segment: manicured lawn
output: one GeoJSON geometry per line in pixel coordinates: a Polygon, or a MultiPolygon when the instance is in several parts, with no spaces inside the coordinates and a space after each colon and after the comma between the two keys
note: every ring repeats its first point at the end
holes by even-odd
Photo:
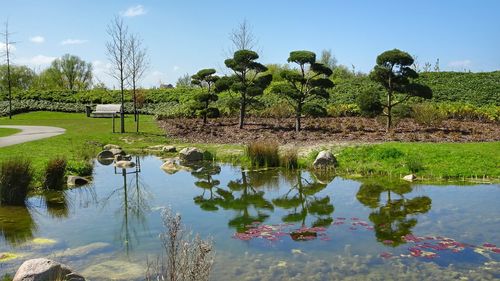
{"type": "Polygon", "coordinates": [[[21,130],[9,128],[0,128],[0,137],[3,137],[15,134],[21,131],[21,130]]]}

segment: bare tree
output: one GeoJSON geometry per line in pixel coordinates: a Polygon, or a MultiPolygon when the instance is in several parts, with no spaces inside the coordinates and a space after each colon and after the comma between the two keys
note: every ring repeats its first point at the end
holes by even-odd
{"type": "Polygon", "coordinates": [[[325,48],[324,50],[322,50],[319,62],[322,63],[327,66],[331,69],[333,70],[334,69],[337,67],[338,60],[336,58],[332,53],[331,49],[326,50],[325,48]]]}
{"type": "Polygon", "coordinates": [[[130,54],[128,28],[120,17],[116,16],[108,26],[107,32],[111,39],[106,44],[108,58],[112,66],[112,69],[110,75],[118,81],[120,85],[121,97],[121,108],[120,113],[121,127],[120,132],[125,134],[124,113],[124,94],[125,84],[130,74],[127,70],[127,59],[130,54]]]}
{"type": "Polygon", "coordinates": [[[139,130],[139,118],[137,110],[137,95],[136,90],[138,81],[143,77],[145,72],[149,66],[146,50],[142,45],[142,40],[136,35],[131,35],[129,41],[129,58],[127,61],[128,65],[127,66],[129,74],[129,83],[132,88],[133,92],[134,116],[134,120],[136,123],[136,132],[140,131],[139,130]]]}
{"type": "MultiPolygon", "coordinates": [[[[229,35],[229,38],[232,43],[232,46],[229,51],[231,56],[235,51],[242,50],[252,50],[257,48],[258,41],[253,33],[252,27],[245,18],[238,26],[237,28],[233,29],[229,35]]],[[[259,50],[254,50],[257,51],[259,50]]]]}
{"type": "Polygon", "coordinates": [[[13,33],[9,33],[9,29],[8,22],[9,21],[5,22],[5,32],[1,33],[0,33],[4,39],[4,55],[6,59],[7,71],[8,96],[9,106],[9,119],[12,119],[12,85],[11,74],[10,55],[10,51],[11,45],[15,44],[15,42],[11,42],[10,39],[10,35],[13,33]]]}

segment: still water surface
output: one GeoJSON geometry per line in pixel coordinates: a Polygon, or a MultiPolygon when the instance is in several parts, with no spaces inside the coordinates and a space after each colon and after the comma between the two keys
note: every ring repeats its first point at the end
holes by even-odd
{"type": "Polygon", "coordinates": [[[163,230],[160,214],[162,207],[170,206],[174,211],[181,213],[185,225],[193,231],[213,238],[217,255],[212,280],[285,280],[380,279],[391,280],[452,279],[464,277],[479,280],[500,279],[500,203],[500,185],[448,186],[411,185],[397,180],[381,180],[357,181],[343,179],[329,174],[306,171],[261,170],[250,171],[229,165],[209,164],[186,171],[169,174],[159,168],[163,162],[158,158],[149,156],[140,159],[141,172],[126,174],[96,162],[93,185],[62,192],[31,197],[27,208],[0,207],[0,253],[11,253],[21,257],[0,262],[0,273],[11,273],[27,258],[46,256],[63,261],[76,269],[91,280],[141,280],[147,257],[152,258],[161,253],[161,245],[158,236],[163,230]]]}

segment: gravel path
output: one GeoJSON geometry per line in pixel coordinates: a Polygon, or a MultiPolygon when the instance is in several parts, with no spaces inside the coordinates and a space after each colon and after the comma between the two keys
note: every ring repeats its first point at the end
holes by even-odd
{"type": "Polygon", "coordinates": [[[17,144],[51,137],[59,135],[65,133],[65,129],[57,127],[43,126],[28,126],[6,125],[0,125],[0,128],[10,128],[23,130],[21,132],[8,136],[4,137],[0,137],[0,147],[4,147],[17,144]]]}

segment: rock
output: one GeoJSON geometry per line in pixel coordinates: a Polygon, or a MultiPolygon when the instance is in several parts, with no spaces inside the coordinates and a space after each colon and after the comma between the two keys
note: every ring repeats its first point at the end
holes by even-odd
{"type": "Polygon", "coordinates": [[[163,146],[161,150],[163,151],[161,152],[175,152],[177,151],[175,146],[169,145],[165,146],[163,146]]]}
{"type": "Polygon", "coordinates": [[[97,156],[98,159],[113,159],[114,157],[114,153],[109,150],[104,150],[100,152],[97,156]]]}
{"type": "Polygon", "coordinates": [[[92,255],[104,252],[112,249],[111,245],[107,243],[101,242],[96,242],[87,245],[71,249],[67,249],[56,253],[53,255],[56,257],[69,257],[73,259],[82,258],[84,258],[90,255],[92,255]]]}
{"type": "Polygon", "coordinates": [[[104,146],[103,149],[106,150],[117,149],[121,149],[121,147],[117,145],[112,144],[108,144],[104,146]]]}
{"type": "Polygon", "coordinates": [[[162,150],[164,146],[165,145],[155,145],[153,146],[149,146],[148,149],[153,150],[162,150]]]}
{"type": "Polygon", "coordinates": [[[119,161],[115,162],[114,166],[118,168],[124,169],[133,168],[137,165],[133,162],[131,161],[121,160],[123,161],[119,161]]]}
{"type": "Polygon", "coordinates": [[[144,277],[144,265],[142,265],[125,261],[115,260],[109,260],[91,266],[85,269],[82,273],[89,278],[93,280],[135,280],[140,279],[144,277]]]}
{"type": "Polygon", "coordinates": [[[120,155],[119,154],[123,155],[127,154],[121,149],[118,149],[114,148],[109,150],[113,155],[114,156],[110,158],[112,158],[116,155],[120,155]]]}
{"type": "Polygon", "coordinates": [[[203,160],[203,151],[197,148],[193,147],[187,147],[183,149],[179,152],[180,159],[185,161],[190,162],[200,161],[203,160]]]}
{"type": "Polygon", "coordinates": [[[167,159],[166,161],[160,168],[169,174],[174,174],[177,172],[182,170],[190,172],[192,171],[192,169],[188,167],[179,164],[173,159],[167,159]]]}
{"type": "Polygon", "coordinates": [[[404,175],[403,180],[405,180],[411,182],[415,181],[417,179],[416,175],[412,174],[410,174],[405,176],[404,175]]]}
{"type": "Polygon", "coordinates": [[[327,151],[326,150],[319,152],[319,153],[313,163],[313,165],[315,168],[319,168],[331,166],[335,167],[336,163],[337,165],[337,161],[336,159],[330,151],[327,151]]]}
{"type": "Polygon", "coordinates": [[[67,185],[70,186],[79,186],[84,185],[89,183],[89,180],[83,177],[73,175],[69,175],[67,179],[67,185]]]}
{"type": "Polygon", "coordinates": [[[80,275],[75,273],[67,266],[52,260],[42,258],[28,260],[23,263],[14,276],[13,281],[46,281],[50,280],[85,281],[85,278],[80,275]]]}
{"type": "Polygon", "coordinates": [[[126,155],[118,154],[114,156],[114,160],[115,162],[122,161],[131,161],[132,157],[131,155],[126,155]]]}

